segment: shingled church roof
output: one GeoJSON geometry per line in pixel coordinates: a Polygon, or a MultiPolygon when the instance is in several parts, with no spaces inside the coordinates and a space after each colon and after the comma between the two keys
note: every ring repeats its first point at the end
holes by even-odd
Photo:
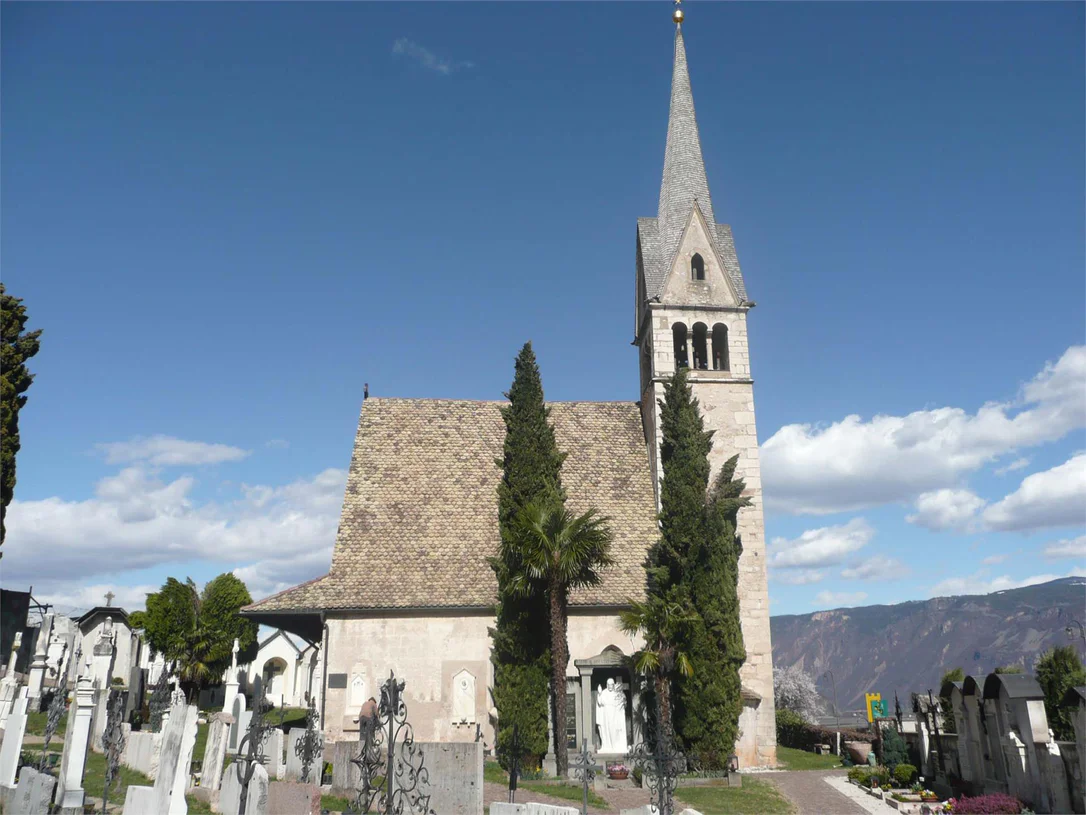
{"type": "MultiPolygon", "coordinates": [[[[499,410],[503,402],[370,398],[363,404],[330,573],[246,607],[246,612],[491,607],[496,601],[496,580],[486,559],[498,550],[497,493],[505,428],[499,410]]],[[[572,605],[617,605],[644,596],[644,560],[647,550],[658,536],[653,487],[639,406],[631,402],[571,402],[549,404],[559,448],[569,454],[561,471],[570,509],[579,513],[593,507],[611,519],[615,565],[607,570],[602,585],[578,591],[571,598],[572,605]]]]}
{"type": "Polygon", "coordinates": [[[716,223],[703,159],[681,25],[677,26],[674,45],[674,66],[664,164],[657,218],[638,218],[638,235],[646,287],[645,296],[650,300],[663,294],[670,268],[695,201],[714,234],[716,249],[739,297],[745,299],[746,293],[729,226],[716,223]]]}

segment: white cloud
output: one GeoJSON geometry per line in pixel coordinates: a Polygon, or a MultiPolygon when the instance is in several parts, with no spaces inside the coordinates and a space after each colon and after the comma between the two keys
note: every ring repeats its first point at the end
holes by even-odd
{"type": "Polygon", "coordinates": [[[52,604],[60,614],[80,614],[93,607],[106,605],[106,593],[112,593],[111,606],[122,608],[129,613],[144,609],[147,594],[158,591],[161,586],[148,584],[132,585],[123,585],[110,582],[96,584],[88,586],[74,580],[50,584],[48,591],[39,593],[35,585],[35,598],[40,602],[52,604]]]}
{"type": "Polygon", "coordinates": [[[392,50],[394,54],[407,56],[426,68],[440,74],[447,75],[455,71],[474,67],[473,63],[468,61],[455,61],[440,57],[428,48],[407,38],[399,38],[393,44],[392,50]]]}
{"type": "Polygon", "coordinates": [[[841,571],[841,577],[845,579],[872,580],[890,580],[902,578],[910,573],[910,569],[899,560],[883,555],[877,555],[857,563],[841,571]]]}
{"type": "Polygon", "coordinates": [[[986,504],[985,500],[966,489],[954,489],[946,488],[921,494],[916,501],[916,513],[905,517],[908,522],[936,531],[955,529],[965,529],[976,514],[986,504]]]}
{"type": "Polygon", "coordinates": [[[824,527],[805,531],[798,538],[792,539],[777,538],[770,542],[768,564],[770,568],[816,568],[834,565],[841,562],[850,554],[865,546],[874,537],[874,529],[862,518],[856,518],[843,525],[824,527]]]}
{"type": "Polygon", "coordinates": [[[780,570],[774,569],[769,572],[769,579],[774,582],[789,585],[806,585],[816,583],[822,581],[827,573],[824,570],[812,569],[780,570]]]}
{"type": "Polygon", "coordinates": [[[993,578],[988,578],[984,569],[966,577],[948,578],[934,585],[930,591],[930,596],[946,596],[984,594],[1045,583],[1059,578],[1086,575],[1086,566],[1080,566],[1064,574],[1040,574],[1018,579],[1005,575],[993,578]]]}
{"type": "Polygon", "coordinates": [[[984,565],[996,565],[1005,561],[1011,556],[1007,554],[997,554],[983,558],[981,562],[984,565]]]}
{"type": "Polygon", "coordinates": [[[115,583],[123,573],[174,562],[203,560],[248,570],[250,591],[257,599],[285,581],[292,585],[328,571],[346,479],[345,470],[329,469],[313,477],[280,486],[242,485],[236,499],[195,505],[189,496],[194,480],[186,475],[166,483],[139,467],[130,467],[98,483],[95,497],[82,501],[67,501],[57,497],[34,501],[12,501],[7,517],[8,533],[4,548],[5,582],[34,584],[35,594],[60,593],[68,586],[81,585],[98,576],[109,576],[101,583],[120,593],[115,583]],[[48,553],[48,564],[43,563],[42,553],[48,553]]]}
{"type": "Polygon", "coordinates": [[[993,530],[1029,532],[1045,528],[1086,525],[1086,453],[1078,453],[1066,462],[1049,470],[1027,476],[1016,491],[986,509],[981,516],[986,527],[993,530]]]}
{"type": "Polygon", "coordinates": [[[866,600],[868,596],[866,592],[861,591],[855,592],[840,592],[822,591],[817,594],[815,598],[815,604],[822,607],[835,608],[854,606],[859,604],[866,600]]]}
{"type": "Polygon", "coordinates": [[[996,475],[1001,475],[1027,467],[1030,462],[1029,458],[1022,457],[1016,459],[1004,466],[998,468],[994,471],[996,475]]]}
{"type": "Polygon", "coordinates": [[[986,403],[974,415],[954,406],[922,410],[903,416],[875,416],[867,422],[854,414],[823,428],[799,423],[783,427],[762,445],[761,456],[767,509],[803,514],[826,514],[907,500],[923,493],[958,484],[961,477],[1012,451],[1056,440],[1086,423],[1086,346],[1071,346],[1056,363],[1051,363],[1022,389],[1016,402],[986,403]]]}
{"type": "Polygon", "coordinates": [[[249,451],[240,448],[222,444],[188,441],[165,435],[156,435],[149,437],[138,437],[128,441],[98,444],[97,448],[105,452],[107,462],[112,464],[141,462],[154,467],[179,466],[199,466],[239,460],[249,455],[249,451]]]}
{"type": "Polygon", "coordinates": [[[1064,539],[1048,545],[1044,549],[1043,554],[1045,558],[1050,560],[1068,558],[1086,558],[1086,534],[1073,539],[1064,539]]]}

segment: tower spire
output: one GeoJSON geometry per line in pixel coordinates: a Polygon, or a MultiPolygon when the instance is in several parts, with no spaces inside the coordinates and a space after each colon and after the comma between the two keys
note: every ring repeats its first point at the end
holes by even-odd
{"type": "Polygon", "coordinates": [[[676,24],[673,76],[662,183],[660,191],[658,215],[661,236],[665,257],[670,258],[674,252],[695,200],[709,224],[715,223],[696,119],[690,79],[682,30],[683,17],[681,9],[677,3],[673,17],[676,24]]]}

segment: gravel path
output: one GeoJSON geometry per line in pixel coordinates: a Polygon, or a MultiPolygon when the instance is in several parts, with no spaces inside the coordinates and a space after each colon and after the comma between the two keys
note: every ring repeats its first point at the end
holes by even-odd
{"type": "MultiPolygon", "coordinates": [[[[787,771],[761,774],[759,777],[776,785],[779,789],[794,805],[798,815],[865,815],[871,811],[838,789],[836,784],[829,783],[839,778],[846,783],[845,772],[838,770],[821,771],[815,770],[787,771]]],[[[882,815],[886,815],[886,806],[875,799],[869,799],[883,809],[875,810],[882,815]]],[[[858,794],[866,798],[870,797],[857,790],[858,794]]]]}
{"type": "Polygon", "coordinates": [[[888,805],[864,792],[854,785],[849,783],[845,776],[834,776],[825,779],[831,786],[873,815],[885,815],[890,809],[888,805]]]}
{"type": "MultiPolygon", "coordinates": [[[[589,807],[589,814],[594,815],[613,815],[622,809],[635,807],[648,803],[648,792],[642,789],[633,788],[629,789],[608,789],[595,791],[610,804],[610,808],[604,809],[589,807]]],[[[525,789],[519,789],[516,796],[518,802],[531,802],[580,807],[580,802],[556,798],[525,789]]],[[[507,800],[507,787],[501,784],[486,782],[484,786],[484,802],[488,805],[493,802],[503,802],[507,800]]]]}

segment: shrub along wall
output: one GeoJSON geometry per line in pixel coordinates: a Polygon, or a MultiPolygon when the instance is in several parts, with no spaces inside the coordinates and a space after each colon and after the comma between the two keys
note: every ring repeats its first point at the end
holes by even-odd
{"type": "MultiPolygon", "coordinates": [[[[778,744],[788,747],[810,751],[813,751],[816,745],[828,744],[834,750],[836,746],[836,736],[837,730],[810,724],[791,711],[778,711],[776,719],[777,739],[778,744]]],[[[842,748],[845,741],[870,741],[873,735],[859,730],[840,729],[842,748]]]]}

